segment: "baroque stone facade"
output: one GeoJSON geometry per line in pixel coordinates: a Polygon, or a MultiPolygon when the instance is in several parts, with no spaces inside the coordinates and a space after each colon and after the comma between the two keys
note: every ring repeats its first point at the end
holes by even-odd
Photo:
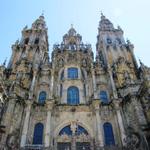
{"type": "Polygon", "coordinates": [[[134,46],[130,42],[124,40],[123,31],[120,27],[114,28],[113,24],[101,13],[101,19],[99,23],[96,50],[96,58],[94,59],[93,51],[90,44],[83,44],[81,35],[77,33],[72,25],[68,32],[65,36],[64,34],[62,44],[54,44],[50,62],[49,55],[47,28],[42,14],[33,24],[31,28],[25,27],[22,31],[22,36],[21,40],[12,45],[12,54],[7,68],[4,64],[0,66],[0,150],[17,150],[21,149],[26,150],[32,149],[55,150],[102,150],[108,149],[149,150],[150,137],[150,69],[141,62],[139,67],[133,53],[134,46]]]}

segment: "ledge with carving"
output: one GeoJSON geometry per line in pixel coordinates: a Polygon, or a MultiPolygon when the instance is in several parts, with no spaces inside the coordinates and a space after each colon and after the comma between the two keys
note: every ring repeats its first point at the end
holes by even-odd
{"type": "MultiPolygon", "coordinates": [[[[75,138],[76,142],[91,142],[91,137],[90,136],[83,133],[79,135],[76,135],[75,138]]],[[[58,136],[56,139],[57,142],[71,142],[71,141],[73,137],[68,135],[64,133],[64,134],[58,136]]]]}
{"type": "Polygon", "coordinates": [[[91,106],[87,104],[72,105],[64,104],[56,104],[55,109],[58,109],[59,111],[72,112],[84,112],[82,111],[87,112],[91,112],[91,107],[90,109],[91,106]]]}
{"type": "Polygon", "coordinates": [[[74,50],[82,51],[86,51],[90,50],[91,52],[91,44],[85,44],[73,45],[73,48],[72,46],[73,49],[71,49],[70,45],[71,46],[69,43],[68,45],[62,44],[54,44],[53,46],[53,50],[56,51],[70,50],[74,50]]]}
{"type": "Polygon", "coordinates": [[[140,81],[136,81],[138,82],[131,84],[133,83],[129,84],[126,84],[126,85],[122,87],[117,89],[120,96],[123,97],[124,97],[131,94],[132,96],[132,93],[138,93],[141,83],[140,81]]]}

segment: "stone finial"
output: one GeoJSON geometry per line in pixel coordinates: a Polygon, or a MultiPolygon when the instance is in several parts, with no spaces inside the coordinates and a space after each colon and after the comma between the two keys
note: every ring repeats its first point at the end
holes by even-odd
{"type": "Polygon", "coordinates": [[[120,26],[119,24],[118,27],[117,25],[118,30],[123,31],[121,27],[120,26]]]}
{"type": "Polygon", "coordinates": [[[3,66],[5,66],[7,61],[7,56],[3,63],[3,66]]]}
{"type": "Polygon", "coordinates": [[[26,25],[23,29],[23,30],[27,30],[28,26],[26,25]]]}
{"type": "Polygon", "coordinates": [[[18,45],[19,43],[19,39],[17,39],[15,43],[15,45],[18,45]]]}
{"type": "Polygon", "coordinates": [[[101,10],[101,18],[102,20],[106,18],[101,10]]]}
{"type": "Polygon", "coordinates": [[[129,46],[131,43],[129,39],[126,40],[126,41],[129,46]]]}
{"type": "Polygon", "coordinates": [[[73,28],[73,24],[71,24],[71,28],[73,28]]]}

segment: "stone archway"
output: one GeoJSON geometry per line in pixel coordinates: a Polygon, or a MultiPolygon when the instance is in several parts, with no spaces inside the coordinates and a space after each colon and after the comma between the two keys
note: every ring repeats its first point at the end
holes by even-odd
{"type": "Polygon", "coordinates": [[[82,126],[75,121],[73,121],[67,125],[63,126],[63,128],[61,128],[55,140],[56,142],[56,144],[57,150],[93,150],[93,141],[88,131],[82,126]]]}

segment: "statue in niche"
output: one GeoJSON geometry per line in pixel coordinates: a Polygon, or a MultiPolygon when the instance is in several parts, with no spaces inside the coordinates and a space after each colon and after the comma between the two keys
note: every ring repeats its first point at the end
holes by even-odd
{"type": "Polygon", "coordinates": [[[125,71],[124,73],[124,77],[125,81],[127,84],[131,83],[131,79],[130,75],[128,71],[125,71]]]}
{"type": "Polygon", "coordinates": [[[63,67],[64,63],[64,60],[63,59],[59,59],[58,64],[59,67],[63,67]]]}
{"type": "Polygon", "coordinates": [[[131,76],[130,72],[131,72],[129,67],[127,63],[123,57],[120,57],[117,62],[114,63],[112,67],[113,69],[113,74],[116,79],[117,77],[118,83],[119,86],[123,86],[127,83],[131,83],[131,76]]]}
{"type": "Polygon", "coordinates": [[[82,62],[82,66],[85,67],[87,66],[87,62],[86,59],[83,59],[82,62]]]}
{"type": "Polygon", "coordinates": [[[12,132],[12,133],[8,135],[6,141],[6,145],[9,150],[18,150],[19,148],[19,129],[17,129],[17,130],[12,132]]]}
{"type": "Polygon", "coordinates": [[[77,121],[72,121],[70,127],[73,134],[74,135],[76,131],[78,126],[76,122],[77,121]]]}
{"type": "Polygon", "coordinates": [[[137,150],[135,149],[139,148],[140,142],[140,136],[138,134],[134,133],[130,133],[126,138],[125,140],[126,146],[129,150],[130,149],[137,150]]]}
{"type": "Polygon", "coordinates": [[[68,62],[77,62],[77,59],[75,54],[69,54],[68,57],[68,62]]]}

